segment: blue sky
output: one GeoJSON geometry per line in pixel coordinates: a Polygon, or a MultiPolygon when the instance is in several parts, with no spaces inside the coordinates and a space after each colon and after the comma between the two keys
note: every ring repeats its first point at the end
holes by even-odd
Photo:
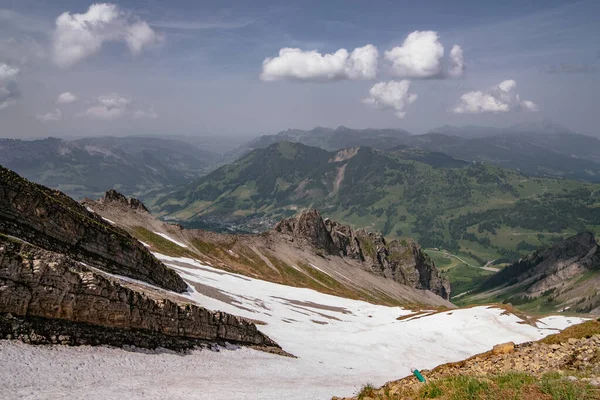
{"type": "Polygon", "coordinates": [[[550,119],[578,132],[600,136],[595,114],[600,105],[600,2],[594,0],[572,1],[372,1],[252,1],[124,1],[103,4],[95,9],[89,1],[62,1],[0,0],[0,136],[25,137],[149,134],[172,135],[241,135],[254,136],[292,128],[311,128],[315,126],[398,127],[420,134],[443,124],[506,126],[521,122],[550,119]],[[282,48],[297,49],[280,56],[282,48]]]}

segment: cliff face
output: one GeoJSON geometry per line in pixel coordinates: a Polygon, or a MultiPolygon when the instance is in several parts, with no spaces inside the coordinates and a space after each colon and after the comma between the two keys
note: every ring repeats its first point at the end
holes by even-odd
{"type": "Polygon", "coordinates": [[[285,219],[278,223],[274,229],[277,232],[290,236],[293,240],[304,241],[328,254],[355,259],[361,261],[367,269],[374,273],[408,286],[418,289],[429,290],[447,300],[450,298],[450,282],[441,275],[429,257],[425,254],[417,243],[411,240],[405,241],[392,240],[388,243],[380,233],[369,233],[362,229],[355,230],[350,227],[328,219],[323,220],[319,212],[313,209],[302,213],[296,217],[285,219]]]}
{"type": "MultiPolygon", "coordinates": [[[[140,243],[123,230],[111,224],[60,192],[29,182],[13,172],[0,166],[0,233],[17,237],[47,250],[66,254],[76,260],[83,261],[107,272],[141,280],[166,289],[178,292],[186,291],[187,286],[177,273],[163,265],[140,243]]],[[[144,206],[140,204],[130,204],[139,209],[144,206]]]]}
{"type": "Polygon", "coordinates": [[[600,314],[600,294],[597,290],[600,284],[600,248],[592,232],[582,232],[556,244],[548,248],[542,248],[500,271],[483,282],[473,295],[475,300],[479,300],[491,295],[497,296],[504,293],[511,293],[504,301],[526,308],[535,306],[534,300],[541,305],[535,307],[543,307],[545,311],[561,311],[565,310],[600,314]],[[538,301],[541,297],[545,301],[538,301]]]}
{"type": "MultiPolygon", "coordinates": [[[[113,189],[109,189],[102,198],[98,200],[98,203],[105,205],[111,205],[125,207],[129,208],[136,211],[142,211],[140,212],[150,213],[149,211],[141,201],[135,198],[128,198],[122,194],[113,189]]],[[[86,204],[86,202],[94,202],[88,199],[84,199],[81,204],[86,204]]]]}
{"type": "Polygon", "coordinates": [[[186,340],[227,341],[264,347],[279,347],[272,340],[258,331],[255,325],[243,319],[224,313],[211,311],[189,304],[180,304],[174,301],[133,289],[67,256],[42,249],[15,239],[0,235],[0,316],[4,313],[10,313],[7,324],[5,314],[0,322],[0,337],[15,337],[24,333],[28,341],[39,343],[53,343],[83,344],[79,335],[92,337],[87,344],[132,344],[151,347],[160,346],[173,347],[173,339],[186,340]],[[26,327],[40,325],[40,318],[48,321],[40,329],[48,334],[31,334],[22,328],[23,323],[26,327]],[[25,320],[12,321],[15,316],[25,320]],[[61,320],[71,324],[61,325],[61,320]]]}

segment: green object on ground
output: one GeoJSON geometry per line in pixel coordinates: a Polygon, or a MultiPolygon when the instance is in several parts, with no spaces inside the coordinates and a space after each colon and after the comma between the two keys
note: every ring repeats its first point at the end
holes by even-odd
{"type": "Polygon", "coordinates": [[[419,371],[419,370],[413,368],[412,371],[415,376],[416,376],[419,381],[424,383],[426,381],[422,374],[419,371]]]}

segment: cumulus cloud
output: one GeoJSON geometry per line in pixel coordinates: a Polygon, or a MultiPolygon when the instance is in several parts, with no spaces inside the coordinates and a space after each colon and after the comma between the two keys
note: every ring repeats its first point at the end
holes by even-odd
{"type": "Polygon", "coordinates": [[[319,82],[349,79],[350,80],[375,79],[378,72],[378,51],[376,47],[370,44],[363,47],[357,48],[350,53],[345,49],[341,49],[331,54],[322,54],[316,51],[306,51],[296,48],[282,48],[277,57],[267,58],[263,61],[261,79],[265,81],[287,80],[308,81],[315,81],[319,82]]]}
{"type": "Polygon", "coordinates": [[[464,71],[464,55],[461,47],[455,44],[451,50],[448,70],[444,72],[444,47],[441,43],[438,33],[434,31],[414,31],[407,36],[402,45],[391,49],[384,53],[384,59],[390,63],[390,68],[391,72],[394,76],[407,78],[432,78],[461,77],[464,71]]]}
{"type": "Polygon", "coordinates": [[[11,105],[15,103],[20,96],[21,92],[15,80],[19,72],[19,68],[13,67],[6,64],[0,63],[0,110],[4,109],[11,105]]]}
{"type": "Polygon", "coordinates": [[[79,99],[78,98],[70,92],[64,92],[58,96],[57,101],[58,104],[70,104],[75,102],[79,99]]]}
{"type": "Polygon", "coordinates": [[[40,114],[36,115],[36,118],[41,121],[46,122],[51,122],[58,121],[62,120],[62,115],[61,110],[57,109],[53,112],[49,112],[45,114],[40,114]]]}
{"type": "Polygon", "coordinates": [[[407,36],[402,45],[385,52],[384,57],[387,61],[391,62],[392,71],[395,76],[406,77],[423,78],[432,77],[441,74],[442,68],[442,60],[444,53],[444,48],[439,41],[439,35],[434,31],[414,31],[407,36]]]}
{"type": "Polygon", "coordinates": [[[123,97],[116,93],[98,97],[96,104],[86,110],[83,114],[83,116],[93,119],[104,120],[112,120],[122,117],[128,110],[128,108],[131,103],[131,99],[123,97]]]}
{"type": "Polygon", "coordinates": [[[529,100],[521,100],[519,95],[515,91],[517,85],[514,80],[506,80],[486,91],[474,91],[463,94],[460,99],[460,103],[452,110],[455,113],[460,114],[469,113],[473,114],[484,113],[501,113],[515,111],[538,111],[539,107],[533,102],[529,100]]]}
{"type": "Polygon", "coordinates": [[[153,108],[143,108],[134,102],[131,98],[122,96],[116,93],[112,93],[112,94],[101,96],[97,98],[93,105],[80,115],[81,116],[91,119],[109,121],[125,117],[136,119],[154,119],[158,118],[158,115],[153,108]]]}
{"type": "Polygon", "coordinates": [[[98,3],[90,6],[87,12],[81,14],[65,12],[56,19],[56,26],[53,37],[53,50],[54,60],[57,65],[64,68],[69,67],[89,56],[99,52],[105,42],[125,42],[132,54],[137,55],[145,48],[159,43],[161,38],[146,22],[135,18],[129,13],[120,9],[117,5],[108,3],[98,3]]]}
{"type": "Polygon", "coordinates": [[[394,110],[397,117],[401,119],[405,117],[407,107],[417,99],[417,94],[409,94],[410,81],[406,80],[398,81],[393,80],[388,82],[381,82],[374,85],[369,92],[371,96],[363,100],[364,103],[380,109],[390,109],[394,110]]]}
{"type": "Polygon", "coordinates": [[[2,81],[12,79],[16,77],[19,72],[19,68],[8,66],[10,65],[4,64],[0,64],[0,81],[2,81]]]}
{"type": "Polygon", "coordinates": [[[449,60],[450,60],[448,72],[449,76],[454,78],[461,77],[464,73],[465,67],[464,56],[462,48],[458,45],[454,45],[451,50],[449,60]]]}

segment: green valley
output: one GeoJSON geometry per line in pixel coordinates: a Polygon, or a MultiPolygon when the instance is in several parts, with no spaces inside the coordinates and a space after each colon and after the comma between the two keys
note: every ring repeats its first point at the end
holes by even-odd
{"type": "Polygon", "coordinates": [[[556,178],[531,177],[515,171],[478,163],[467,163],[443,154],[416,148],[404,147],[389,151],[358,147],[332,152],[298,143],[280,142],[263,149],[259,149],[157,200],[152,208],[163,216],[177,220],[187,226],[219,230],[262,231],[279,219],[292,215],[307,207],[318,208],[325,216],[359,227],[381,231],[388,237],[413,237],[425,247],[443,269],[459,266],[475,269],[474,275],[492,273],[474,267],[501,267],[542,245],[552,244],[582,230],[600,233],[600,185],[556,178]],[[446,251],[459,257],[445,261],[434,255],[435,250],[446,251]]]}

